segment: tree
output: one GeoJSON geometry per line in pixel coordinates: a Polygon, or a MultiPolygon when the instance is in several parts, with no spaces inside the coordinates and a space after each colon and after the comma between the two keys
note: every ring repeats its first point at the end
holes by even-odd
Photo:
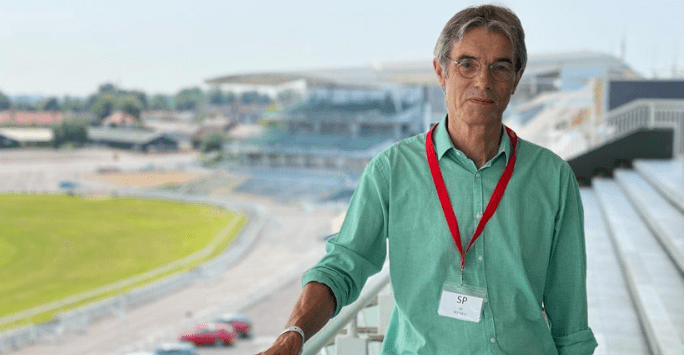
{"type": "Polygon", "coordinates": [[[385,113],[386,114],[394,114],[396,113],[396,109],[393,97],[391,93],[387,92],[385,96],[384,100],[379,108],[381,112],[385,113]]]}
{"type": "Polygon", "coordinates": [[[177,93],[174,99],[174,105],[175,109],[180,111],[193,110],[197,108],[204,100],[204,94],[200,88],[196,87],[194,88],[189,88],[183,89],[177,93]]]}
{"type": "Polygon", "coordinates": [[[127,92],[129,96],[130,95],[134,97],[139,101],[142,106],[142,110],[146,110],[148,107],[148,103],[147,96],[144,92],[136,90],[135,90],[127,92]]]}
{"type": "Polygon", "coordinates": [[[39,105],[42,111],[58,111],[60,110],[60,106],[57,98],[55,97],[51,97],[43,101],[39,105]]]}
{"type": "Polygon", "coordinates": [[[216,150],[220,150],[222,145],[227,139],[226,135],[219,131],[209,131],[202,136],[200,147],[200,151],[204,153],[216,150]]]}
{"type": "Polygon", "coordinates": [[[122,111],[127,114],[134,117],[138,122],[140,119],[140,115],[143,109],[143,104],[139,101],[137,97],[133,95],[127,95],[125,96],[121,96],[117,101],[117,107],[122,111]]]}
{"type": "Polygon", "coordinates": [[[232,104],[236,102],[236,95],[232,92],[230,91],[226,93],[224,97],[224,102],[227,104],[232,104]]]}
{"type": "Polygon", "coordinates": [[[0,110],[7,110],[11,108],[12,104],[11,99],[7,96],[0,92],[0,110]]]}
{"type": "Polygon", "coordinates": [[[85,110],[85,104],[83,100],[79,98],[74,98],[67,95],[62,99],[61,106],[62,110],[67,111],[77,112],[81,112],[85,110]]]}
{"type": "Polygon", "coordinates": [[[114,84],[110,83],[107,83],[100,85],[98,90],[98,94],[116,94],[118,90],[114,84]]]}
{"type": "Polygon", "coordinates": [[[105,118],[113,113],[115,106],[117,102],[116,97],[113,93],[107,93],[105,94],[100,94],[96,100],[91,107],[90,110],[95,116],[98,122],[100,122],[105,118]]]}
{"type": "Polygon", "coordinates": [[[248,92],[243,92],[241,95],[240,100],[242,104],[250,104],[254,103],[258,101],[259,93],[255,91],[246,91],[248,92]]]}
{"type": "Polygon", "coordinates": [[[162,94],[156,94],[150,99],[149,108],[153,110],[170,110],[171,108],[170,102],[168,97],[162,94]]]}
{"type": "Polygon", "coordinates": [[[282,91],[277,94],[277,100],[284,105],[288,105],[296,103],[301,101],[302,100],[300,95],[295,91],[290,89],[289,89],[282,91]]]}
{"type": "Polygon", "coordinates": [[[213,90],[208,94],[209,99],[209,103],[213,105],[219,106],[224,104],[226,101],[225,102],[225,97],[221,90],[217,88],[213,90]]]}
{"type": "Polygon", "coordinates": [[[87,130],[89,123],[87,120],[79,118],[70,118],[63,121],[59,124],[53,127],[54,137],[54,144],[56,148],[66,143],[73,143],[79,146],[84,144],[87,139],[87,130]]]}

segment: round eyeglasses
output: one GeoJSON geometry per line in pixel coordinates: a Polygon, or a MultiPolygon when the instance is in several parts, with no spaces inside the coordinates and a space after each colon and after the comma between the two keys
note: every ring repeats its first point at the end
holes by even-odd
{"type": "MultiPolygon", "coordinates": [[[[490,75],[497,81],[508,81],[513,77],[515,69],[512,63],[503,61],[498,61],[488,66],[490,75]]],[[[454,60],[460,74],[465,78],[474,78],[480,71],[482,66],[479,61],[473,58],[463,58],[459,60],[454,60]]]]}

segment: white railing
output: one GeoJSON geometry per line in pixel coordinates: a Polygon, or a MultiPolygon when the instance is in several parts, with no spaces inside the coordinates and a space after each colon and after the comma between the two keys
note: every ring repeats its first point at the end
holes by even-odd
{"type": "MultiPolygon", "coordinates": [[[[201,280],[210,280],[231,266],[250,250],[256,241],[256,237],[265,224],[263,208],[255,205],[230,203],[224,200],[159,192],[138,192],[130,189],[129,191],[118,191],[119,195],[145,198],[166,199],[186,202],[211,204],[220,206],[249,215],[248,222],[226,252],[194,269],[173,275],[121,294],[59,314],[55,320],[45,324],[29,325],[0,334],[0,353],[34,344],[43,338],[57,340],[64,334],[83,330],[92,322],[107,316],[117,315],[126,320],[126,309],[140,305],[201,280]]],[[[214,240],[204,249],[188,257],[147,273],[58,301],[4,317],[0,320],[1,324],[30,319],[33,315],[52,310],[59,310],[81,301],[114,291],[123,290],[140,282],[179,268],[211,253],[219,242],[236,226],[236,222],[241,217],[237,216],[228,226],[224,227],[214,240]]]]}
{"type": "Polygon", "coordinates": [[[665,128],[673,130],[673,144],[672,151],[674,157],[684,157],[684,100],[660,99],[638,99],[617,108],[607,113],[600,124],[589,123],[572,130],[555,132],[551,141],[555,142],[551,149],[565,159],[569,160],[585,153],[590,150],[623,137],[640,129],[649,128],[665,128]]]}
{"type": "Polygon", "coordinates": [[[676,157],[684,156],[684,100],[658,99],[638,99],[611,111],[607,114],[605,122],[614,130],[608,140],[619,138],[642,128],[666,128],[673,129],[674,134],[673,141],[673,155],[676,157]]]}
{"type": "MultiPolygon", "coordinates": [[[[315,355],[325,351],[324,349],[331,344],[345,340],[338,337],[343,330],[347,329],[346,339],[350,338],[358,340],[366,351],[361,350],[357,350],[352,354],[336,354],[339,355],[357,355],[367,353],[367,343],[375,338],[371,335],[366,334],[360,337],[361,332],[357,325],[357,315],[367,307],[372,302],[377,299],[379,293],[390,285],[389,264],[385,262],[385,265],[379,273],[371,277],[362,291],[358,299],[353,303],[343,308],[337,316],[332,319],[329,323],[310,339],[305,343],[302,355],[315,355]]],[[[383,317],[379,317],[379,322],[384,323],[388,320],[383,317]]],[[[382,324],[378,327],[381,329],[380,333],[384,334],[382,324]]]]}

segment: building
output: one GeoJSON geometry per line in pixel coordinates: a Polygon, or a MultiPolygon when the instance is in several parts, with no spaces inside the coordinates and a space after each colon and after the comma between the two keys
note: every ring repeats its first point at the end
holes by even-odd
{"type": "Polygon", "coordinates": [[[65,119],[61,112],[41,111],[19,111],[9,110],[0,112],[0,125],[7,126],[19,126],[24,127],[28,126],[41,127],[49,127],[60,123],[65,119]]]}
{"type": "Polygon", "coordinates": [[[54,135],[52,129],[48,128],[0,128],[0,148],[17,148],[40,147],[50,147],[53,145],[54,135]]]}
{"type": "Polygon", "coordinates": [[[174,151],[178,149],[178,142],[174,139],[166,134],[160,132],[141,129],[125,129],[105,127],[88,127],[88,140],[89,144],[109,147],[113,148],[131,150],[143,152],[174,151]]]}
{"type": "Polygon", "coordinates": [[[422,89],[414,87],[391,86],[373,87],[358,87],[326,84],[318,86],[309,84],[305,99],[298,103],[274,111],[262,116],[263,133],[259,137],[227,143],[224,149],[228,157],[250,166],[311,168],[329,170],[362,170],[372,157],[398,140],[422,132],[426,113],[422,89]]]}
{"type": "Polygon", "coordinates": [[[109,126],[113,127],[120,126],[118,127],[133,126],[137,122],[136,118],[128,114],[126,114],[121,111],[117,111],[103,119],[102,124],[104,126],[109,126]]]}

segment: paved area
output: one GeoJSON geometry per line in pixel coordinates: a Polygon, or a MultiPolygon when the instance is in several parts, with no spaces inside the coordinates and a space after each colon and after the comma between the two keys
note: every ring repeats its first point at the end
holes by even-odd
{"type": "Polygon", "coordinates": [[[46,149],[32,149],[20,150],[10,149],[0,150],[0,193],[53,193],[62,192],[59,187],[59,181],[66,180],[81,182],[84,175],[91,175],[100,170],[121,171],[136,171],[154,168],[158,169],[171,170],[179,168],[195,170],[200,170],[194,163],[197,157],[197,153],[184,153],[152,154],[132,153],[124,151],[114,151],[97,148],[97,149],[58,150],[46,149]]]}

